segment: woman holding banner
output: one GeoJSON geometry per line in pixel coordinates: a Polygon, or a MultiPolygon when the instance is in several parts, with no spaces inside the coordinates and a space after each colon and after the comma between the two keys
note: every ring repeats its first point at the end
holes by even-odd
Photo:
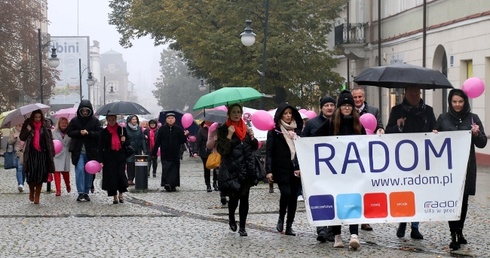
{"type": "MultiPolygon", "coordinates": [[[[344,90],[340,94],[337,100],[337,108],[334,112],[331,122],[328,120],[318,128],[316,135],[319,136],[342,135],[348,135],[367,134],[360,121],[360,115],[354,107],[355,105],[353,97],[350,91],[344,90]]],[[[349,230],[351,235],[349,243],[350,247],[355,250],[359,248],[360,244],[358,236],[358,224],[354,225],[349,225],[349,230]]],[[[337,226],[332,226],[332,230],[334,235],[334,248],[340,248],[344,247],[341,236],[341,225],[337,226]]]]}
{"type": "Polygon", "coordinates": [[[460,220],[454,221],[449,221],[449,225],[451,236],[451,242],[449,246],[451,250],[458,250],[461,244],[467,244],[467,241],[464,237],[462,232],[463,230],[468,207],[468,199],[469,195],[475,195],[476,189],[476,169],[477,171],[475,152],[475,146],[479,148],[483,148],[487,145],[487,140],[482,123],[478,116],[470,111],[471,109],[468,101],[468,97],[462,89],[454,89],[449,92],[448,97],[449,109],[447,113],[441,114],[438,118],[434,132],[443,131],[471,130],[472,143],[471,145],[467,168],[466,177],[461,210],[460,220]]]}
{"type": "Polygon", "coordinates": [[[268,131],[266,147],[266,164],[267,178],[270,183],[274,182],[278,184],[280,192],[279,213],[279,217],[276,228],[278,232],[282,232],[284,228],[284,218],[287,211],[287,217],[285,234],[293,236],[296,235],[292,229],[292,224],[294,220],[297,206],[297,194],[301,185],[299,165],[297,160],[294,142],[301,133],[303,126],[303,121],[299,112],[296,108],[287,103],[281,103],[277,109],[274,118],[275,125],[274,129],[268,131]]]}

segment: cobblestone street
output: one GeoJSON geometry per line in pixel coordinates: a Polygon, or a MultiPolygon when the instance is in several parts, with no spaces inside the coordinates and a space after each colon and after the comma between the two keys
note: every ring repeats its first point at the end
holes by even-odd
{"type": "MultiPolygon", "coordinates": [[[[59,198],[53,193],[46,193],[44,188],[40,205],[31,204],[28,199],[28,189],[22,193],[18,193],[14,169],[8,170],[0,169],[4,179],[0,182],[0,202],[2,207],[0,211],[0,257],[7,257],[400,257],[488,257],[489,238],[485,234],[490,231],[490,189],[490,168],[479,167],[477,195],[470,198],[468,217],[466,221],[465,234],[469,243],[450,255],[448,248],[450,237],[447,222],[422,222],[420,228],[425,240],[395,237],[396,224],[373,224],[374,231],[369,232],[360,230],[361,249],[355,252],[346,248],[333,248],[332,243],[320,243],[316,241],[316,231],[307,221],[304,203],[299,201],[297,216],[293,228],[298,233],[296,237],[281,235],[275,230],[278,214],[279,191],[276,186],[274,194],[268,193],[268,185],[260,184],[251,190],[249,216],[247,222],[248,237],[241,237],[229,229],[227,217],[227,207],[221,205],[218,192],[207,193],[200,159],[185,157],[181,165],[181,186],[176,192],[166,193],[160,185],[160,166],[157,178],[148,178],[148,192],[136,192],[132,186],[124,204],[112,205],[112,198],[100,189],[101,175],[97,175],[95,193],[91,195],[91,202],[76,203],[77,193],[63,191],[59,198]]],[[[344,245],[348,243],[348,226],[343,228],[344,245]]],[[[71,187],[76,190],[73,169],[71,187]]]]}

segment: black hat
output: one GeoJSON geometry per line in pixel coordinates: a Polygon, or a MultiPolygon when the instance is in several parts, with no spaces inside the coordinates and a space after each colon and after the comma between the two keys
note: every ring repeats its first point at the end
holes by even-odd
{"type": "Polygon", "coordinates": [[[171,112],[167,113],[166,113],[165,117],[174,116],[175,118],[175,113],[171,112]]]}
{"type": "Polygon", "coordinates": [[[324,107],[322,106],[325,105],[327,103],[333,103],[335,105],[336,102],[335,99],[329,96],[327,96],[323,97],[320,101],[320,108],[324,107]]]}
{"type": "Polygon", "coordinates": [[[354,107],[355,105],[353,97],[350,91],[346,90],[343,90],[338,97],[337,103],[337,107],[339,107],[344,104],[349,104],[354,107]]]}

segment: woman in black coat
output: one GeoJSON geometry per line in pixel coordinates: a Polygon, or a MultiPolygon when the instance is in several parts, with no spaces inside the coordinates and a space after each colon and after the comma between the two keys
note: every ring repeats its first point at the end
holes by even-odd
{"type": "Polygon", "coordinates": [[[449,110],[447,113],[441,114],[438,118],[434,132],[441,131],[471,130],[471,144],[470,153],[467,166],[465,185],[462,204],[460,220],[456,221],[449,221],[449,225],[451,234],[451,239],[450,248],[456,250],[460,248],[460,244],[468,244],[462,233],[467,212],[468,206],[468,199],[469,195],[475,195],[476,189],[476,174],[477,169],[475,153],[475,146],[479,148],[483,148],[487,145],[487,140],[482,123],[478,116],[472,112],[469,104],[467,95],[460,89],[452,89],[448,96],[449,110]]]}
{"type": "MultiPolygon", "coordinates": [[[[206,167],[206,163],[209,155],[212,150],[207,148],[208,132],[208,124],[210,125],[210,123],[206,124],[207,123],[203,121],[201,124],[199,131],[198,129],[195,145],[196,149],[195,150],[201,159],[203,165],[204,173],[204,178],[206,186],[207,192],[212,192],[211,183],[211,170],[206,167]]],[[[212,174],[213,182],[213,186],[216,191],[217,189],[217,174],[216,169],[213,169],[213,176],[212,174]]]]}
{"type": "Polygon", "coordinates": [[[148,153],[146,141],[142,130],[139,124],[139,119],[136,115],[132,115],[127,118],[127,122],[126,129],[128,139],[127,140],[134,149],[134,154],[128,157],[127,156],[126,164],[128,183],[130,185],[134,185],[135,171],[135,155],[139,155],[148,153]]]}
{"type": "Polygon", "coordinates": [[[117,118],[116,115],[108,115],[106,118],[108,123],[106,128],[103,129],[100,135],[99,146],[99,152],[100,156],[98,160],[103,168],[102,175],[102,189],[107,191],[108,196],[113,196],[113,204],[122,203],[124,202],[123,193],[127,191],[128,183],[125,171],[126,161],[125,146],[129,145],[125,128],[120,127],[116,122],[117,118]]]}
{"type": "Polygon", "coordinates": [[[266,146],[266,164],[267,178],[270,183],[277,182],[280,192],[279,213],[279,217],[276,228],[278,232],[282,232],[284,227],[284,218],[287,212],[286,230],[284,234],[294,236],[296,235],[292,229],[292,224],[294,220],[297,206],[297,194],[301,184],[299,168],[294,142],[301,133],[303,126],[303,121],[300,114],[297,109],[287,103],[281,103],[278,107],[274,117],[275,129],[268,131],[266,146]]]}
{"type": "Polygon", "coordinates": [[[235,219],[235,211],[239,203],[239,224],[240,228],[238,232],[241,236],[247,236],[245,226],[249,208],[249,195],[250,187],[255,183],[255,172],[254,153],[258,147],[258,142],[254,137],[252,129],[247,127],[242,119],[243,111],[242,107],[238,104],[234,104],[229,107],[227,112],[228,118],[225,124],[218,128],[217,150],[221,157],[219,180],[219,190],[229,197],[228,213],[230,230],[237,231],[237,225],[235,219]]]}

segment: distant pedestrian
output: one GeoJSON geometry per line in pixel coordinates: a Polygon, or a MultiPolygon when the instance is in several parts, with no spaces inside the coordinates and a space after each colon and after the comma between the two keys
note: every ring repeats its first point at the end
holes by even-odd
{"type": "Polygon", "coordinates": [[[47,182],[48,178],[48,173],[53,173],[55,170],[53,159],[54,155],[54,150],[53,139],[49,123],[47,123],[41,110],[36,110],[31,113],[30,117],[25,120],[20,133],[19,139],[25,142],[24,148],[23,165],[23,170],[25,175],[26,181],[29,185],[30,191],[29,196],[29,200],[35,204],[39,204],[40,200],[40,193],[44,182],[47,182]]]}
{"type": "Polygon", "coordinates": [[[16,165],[16,170],[17,188],[19,192],[23,192],[24,190],[24,186],[25,180],[23,172],[23,164],[22,166],[23,161],[24,141],[20,140],[19,137],[22,127],[23,123],[17,125],[11,129],[8,141],[8,143],[13,149],[15,153],[15,159],[14,161],[16,165]]]}
{"type": "MultiPolygon", "coordinates": [[[[211,183],[211,169],[206,168],[206,164],[208,157],[212,150],[206,147],[208,139],[208,129],[211,124],[210,122],[204,122],[203,120],[197,134],[195,145],[197,153],[201,159],[203,165],[204,175],[203,173],[207,192],[212,192],[211,183]]],[[[216,171],[214,168],[212,177],[213,181],[213,186],[217,191],[217,176],[216,171]]]]}
{"type": "Polygon", "coordinates": [[[77,111],[77,116],[72,119],[71,120],[68,126],[67,133],[71,140],[70,148],[72,163],[75,167],[75,177],[78,194],[77,201],[79,202],[90,201],[89,194],[93,185],[94,175],[87,173],[85,169],[85,164],[89,161],[98,159],[98,144],[101,128],[99,120],[92,115],[94,114],[92,105],[90,101],[83,99],[80,104],[77,111]]]}
{"type": "MultiPolygon", "coordinates": [[[[435,128],[436,122],[435,116],[433,110],[433,108],[425,104],[423,99],[421,99],[420,86],[409,86],[405,88],[405,96],[402,103],[392,107],[389,117],[388,123],[385,130],[386,133],[403,133],[426,132],[431,132],[435,128]]],[[[423,235],[419,232],[419,222],[411,222],[411,238],[416,239],[423,239],[423,235]]],[[[400,223],[396,233],[397,237],[404,237],[407,223],[400,223]]]]}
{"type": "Polygon", "coordinates": [[[487,137],[484,131],[483,125],[478,115],[471,112],[471,110],[467,95],[461,89],[452,89],[449,93],[448,97],[449,109],[447,113],[442,114],[438,117],[434,132],[441,131],[471,130],[471,145],[466,174],[463,196],[463,200],[461,206],[461,210],[460,219],[455,221],[449,221],[449,225],[451,236],[451,242],[449,246],[451,250],[458,250],[461,244],[467,244],[467,241],[464,237],[463,230],[468,208],[468,199],[470,195],[475,195],[476,189],[477,166],[476,161],[475,146],[479,148],[484,148],[487,143],[487,137]]]}
{"type": "Polygon", "coordinates": [[[150,176],[150,171],[152,171],[152,174],[154,178],[156,177],[158,164],[158,157],[153,157],[151,154],[151,150],[154,148],[158,131],[157,121],[152,119],[153,120],[150,120],[148,124],[148,128],[142,133],[144,133],[147,144],[148,152],[148,176],[150,176]]]}
{"type": "Polygon", "coordinates": [[[237,229],[237,224],[235,218],[235,213],[236,209],[240,204],[239,211],[239,236],[248,236],[245,228],[249,207],[249,197],[250,189],[255,180],[255,166],[254,153],[258,147],[258,141],[254,137],[254,133],[252,129],[247,127],[242,118],[243,110],[239,104],[232,104],[228,109],[227,113],[228,117],[227,122],[218,128],[217,150],[221,157],[219,177],[219,188],[225,195],[229,196],[228,211],[230,229],[235,232],[237,229]]]}
{"type": "Polygon", "coordinates": [[[275,125],[274,129],[268,131],[266,147],[266,167],[268,181],[277,183],[280,191],[279,210],[279,217],[276,228],[278,232],[282,232],[284,228],[284,219],[287,212],[286,228],[285,234],[293,236],[297,234],[293,231],[292,226],[295,216],[297,205],[297,194],[301,184],[299,165],[296,154],[295,141],[302,130],[303,126],[303,121],[300,114],[296,108],[286,103],[281,103],[277,109],[274,118],[275,125]]]}
{"type": "Polygon", "coordinates": [[[124,203],[123,193],[127,192],[128,182],[125,172],[126,160],[126,154],[123,146],[129,145],[126,129],[118,125],[116,121],[118,117],[115,115],[106,115],[107,127],[102,130],[99,145],[100,149],[99,150],[100,155],[98,160],[103,168],[102,173],[102,189],[107,191],[108,195],[113,197],[113,204],[124,203]]]}
{"type": "Polygon", "coordinates": [[[176,187],[180,187],[180,151],[181,147],[187,140],[188,131],[183,129],[176,124],[175,114],[170,112],[166,114],[166,123],[160,128],[159,128],[156,140],[155,145],[152,151],[152,156],[157,157],[158,148],[160,148],[162,168],[162,173],[161,186],[164,187],[167,192],[172,192],[176,191],[176,187]]]}
{"type": "Polygon", "coordinates": [[[66,117],[61,117],[58,121],[56,128],[52,132],[54,140],[59,140],[62,144],[62,148],[60,152],[55,155],[54,159],[55,169],[54,173],[54,177],[56,192],[56,196],[61,196],[61,176],[63,177],[65,184],[66,190],[69,194],[71,192],[70,179],[70,173],[69,175],[71,165],[70,158],[69,148],[71,139],[67,134],[67,130],[69,122],[66,117]]]}
{"type": "Polygon", "coordinates": [[[126,129],[127,135],[127,139],[134,150],[134,154],[128,157],[127,156],[126,166],[128,182],[128,185],[134,185],[135,171],[135,155],[139,155],[148,153],[145,137],[141,128],[139,125],[139,119],[136,115],[128,116],[127,121],[126,129]]]}
{"type": "MultiPolygon", "coordinates": [[[[208,135],[206,145],[207,149],[212,150],[211,152],[216,151],[216,145],[218,137],[217,135],[218,131],[219,130],[215,129],[211,131],[210,132],[208,128],[208,135]]],[[[216,191],[218,190],[220,193],[220,201],[222,205],[226,205],[227,203],[226,195],[221,191],[219,191],[219,181],[218,179],[216,185],[217,188],[213,189],[216,191]]],[[[219,179],[219,167],[215,169],[213,169],[213,174],[216,174],[217,178],[219,179]]],[[[218,124],[216,128],[218,128],[222,124],[218,124]]]]}

